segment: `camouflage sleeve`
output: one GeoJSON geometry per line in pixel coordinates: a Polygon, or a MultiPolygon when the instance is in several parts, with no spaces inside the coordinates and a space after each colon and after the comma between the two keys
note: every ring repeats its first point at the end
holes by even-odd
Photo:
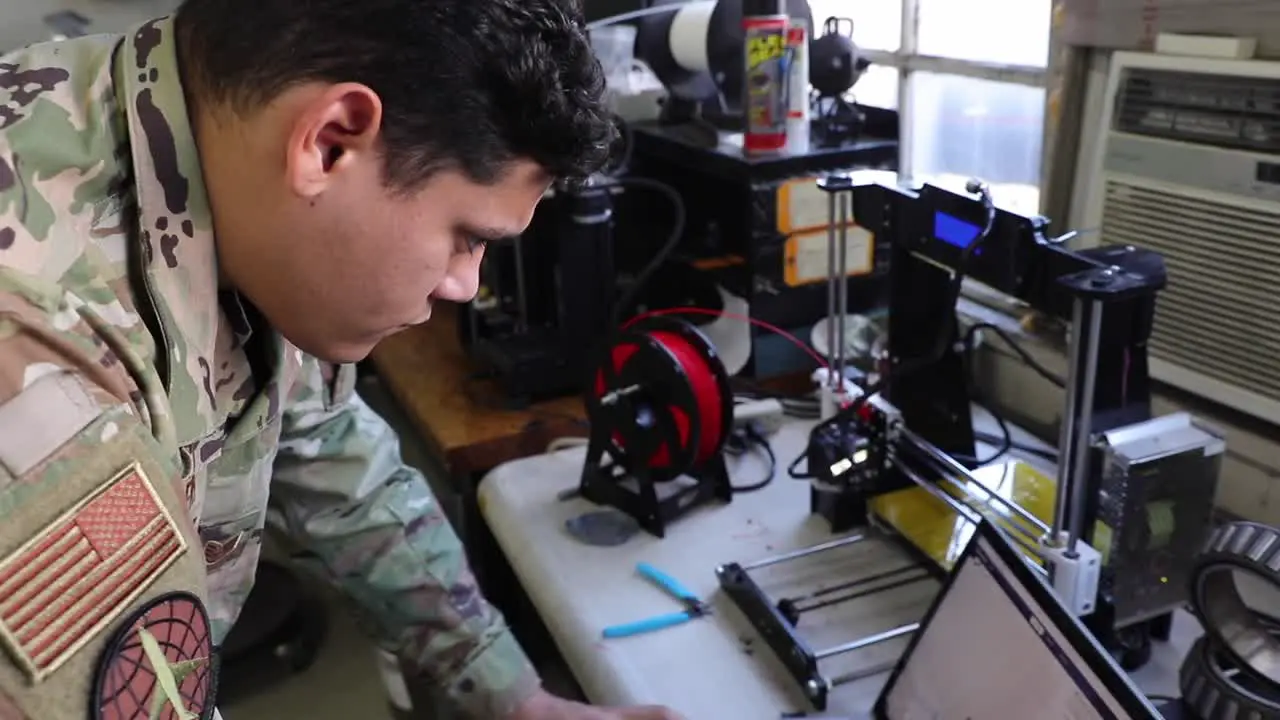
{"type": "Polygon", "coordinates": [[[174,701],[186,711],[208,709],[213,647],[203,606],[204,564],[183,496],[178,490],[176,456],[152,435],[133,374],[113,348],[111,332],[89,310],[76,311],[73,297],[0,267],[0,718],[7,720],[80,720],[85,717],[130,715],[133,700],[162,709],[174,701]],[[154,615],[180,606],[191,609],[189,626],[206,631],[183,649],[182,671],[168,651],[177,647],[162,628],[154,631],[164,649],[151,658],[126,657],[127,651],[151,626],[154,615]],[[170,696],[156,681],[131,687],[127,699],[109,685],[126,666],[150,671],[150,679],[177,672],[182,697],[170,696]]]}
{"type": "Polygon", "coordinates": [[[355,366],[334,367],[308,358],[285,409],[282,440],[272,482],[273,517],[300,547],[303,560],[314,564],[349,597],[355,601],[383,645],[426,675],[468,718],[502,718],[541,686],[539,679],[499,612],[484,599],[467,564],[464,549],[420,473],[402,463],[395,432],[354,393],[355,366]]]}

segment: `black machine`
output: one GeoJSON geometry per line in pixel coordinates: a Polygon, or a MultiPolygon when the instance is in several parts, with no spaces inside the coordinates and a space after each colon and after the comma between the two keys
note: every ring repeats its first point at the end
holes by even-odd
{"type": "MultiPolygon", "coordinates": [[[[1224,444],[1222,438],[1184,413],[1152,419],[1146,345],[1165,271],[1159,254],[1131,247],[1106,247],[1076,252],[1048,235],[1048,220],[997,209],[979,182],[958,194],[928,185],[914,189],[856,182],[838,175],[823,181],[833,204],[850,208],[859,225],[890,241],[889,352],[883,377],[813,430],[806,455],[813,511],[829,521],[834,532],[870,531],[882,524],[875,511],[876,500],[910,489],[922,491],[970,523],[993,517],[1009,531],[1073,612],[1128,669],[1146,663],[1152,639],[1168,639],[1172,611],[1184,604],[1192,566],[1211,527],[1211,511],[1224,444]],[[1047,522],[987,488],[974,474],[975,441],[966,361],[956,309],[963,279],[978,280],[1044,313],[1070,320],[1069,369],[1061,430],[1054,517],[1047,522]]],[[[788,638],[779,652],[818,661],[807,649],[792,642],[796,617],[759,611],[774,604],[763,596],[738,602],[764,636],[788,638]]],[[[948,569],[934,557],[922,558],[939,573],[948,569]]],[[[798,670],[792,672],[803,688],[813,677],[798,670]]]]}
{"type": "MultiPolygon", "coordinates": [[[[732,132],[740,127],[741,74],[743,14],[757,11],[742,0],[720,0],[705,20],[706,67],[684,67],[675,58],[691,54],[671,47],[672,29],[683,3],[658,0],[656,13],[639,20],[635,54],[653,67],[670,91],[660,121],[624,123],[615,169],[583,188],[559,188],[542,202],[524,236],[489,248],[480,295],[459,318],[462,343],[481,371],[497,379],[505,396],[520,403],[581,392],[589,349],[607,334],[611,315],[627,318],[637,311],[688,306],[715,313],[723,310],[722,290],[747,302],[751,318],[802,334],[826,313],[824,278],[805,271],[814,245],[825,245],[826,216],[811,209],[824,201],[812,182],[823,174],[855,168],[897,169],[899,124],[897,111],[856,105],[845,97],[867,66],[849,37],[849,21],[831,19],[821,25],[822,34],[809,42],[813,113],[812,141],[806,151],[749,155],[732,132]],[[663,283],[645,282],[660,271],[663,283]],[[624,308],[619,296],[634,290],[624,308]]],[[[851,313],[882,308],[886,290],[887,246],[878,236],[848,280],[851,313]]],[[[752,354],[743,374],[763,379],[809,369],[809,361],[796,348],[772,335],[752,329],[752,354]]],[[[785,5],[792,17],[812,20],[807,1],[791,0],[785,5]]],[[[696,324],[711,321],[704,317],[685,317],[696,324]]]]}
{"type": "Polygon", "coordinates": [[[500,380],[505,396],[522,401],[537,400],[571,393],[580,387],[587,370],[585,349],[593,346],[610,323],[616,300],[616,277],[614,261],[614,193],[620,190],[615,179],[601,174],[582,186],[557,188],[544,198],[526,233],[492,249],[482,268],[481,294],[458,319],[461,344],[482,368],[500,380]]]}
{"type": "MultiPolygon", "coordinates": [[[[689,225],[679,249],[685,263],[748,304],[750,317],[802,336],[827,312],[826,274],[806,272],[805,257],[827,246],[827,217],[804,219],[789,210],[806,202],[801,196],[814,192],[814,181],[825,173],[862,168],[897,170],[897,112],[867,108],[873,118],[856,139],[836,147],[814,148],[805,156],[750,157],[737,147],[708,142],[706,129],[697,125],[644,124],[636,127],[632,174],[671,185],[686,201],[689,225]]],[[[860,265],[849,272],[849,312],[869,312],[885,306],[888,265],[887,242],[877,234],[860,265]]],[[[742,374],[756,378],[777,377],[811,369],[811,361],[796,347],[768,331],[752,327],[750,362],[742,374]]]]}
{"type": "MultiPolygon", "coordinates": [[[[814,183],[817,178],[835,172],[862,169],[898,170],[898,111],[855,104],[847,98],[868,65],[851,40],[852,22],[831,17],[817,26],[823,32],[808,43],[811,120],[810,141],[804,150],[761,155],[747,152],[738,136],[724,134],[741,129],[739,73],[729,69],[740,65],[743,0],[720,0],[706,19],[706,67],[682,65],[679,59],[697,53],[677,52],[670,45],[674,27],[685,21],[684,14],[657,14],[641,20],[636,41],[637,56],[647,61],[671,91],[661,121],[636,124],[630,174],[668,184],[682,196],[688,209],[688,227],[680,247],[682,260],[733,295],[746,301],[751,318],[802,336],[827,312],[826,272],[814,273],[806,258],[825,255],[828,219],[823,196],[814,183]]],[[[888,255],[886,242],[876,235],[848,276],[848,312],[861,313],[881,309],[886,299],[888,255]]],[[[742,375],[757,378],[776,377],[810,370],[809,360],[793,345],[758,326],[751,328],[751,355],[742,375]]],[[[812,22],[807,1],[789,0],[784,4],[790,16],[812,22]]],[[[659,6],[680,4],[678,0],[659,0],[659,6]]]]}

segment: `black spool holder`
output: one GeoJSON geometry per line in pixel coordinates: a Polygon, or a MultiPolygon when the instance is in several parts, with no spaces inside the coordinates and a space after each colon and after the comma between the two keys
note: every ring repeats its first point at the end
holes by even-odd
{"type": "Polygon", "coordinates": [[[612,507],[632,517],[646,531],[662,539],[668,524],[709,501],[731,502],[732,490],[723,451],[733,425],[733,393],[723,364],[709,340],[691,324],[671,318],[653,317],[637,322],[619,332],[593,365],[584,399],[590,426],[588,448],[580,482],[579,495],[596,504],[612,507]],[[715,451],[707,457],[698,457],[705,425],[691,378],[677,357],[652,335],[655,331],[669,333],[685,339],[707,360],[720,395],[720,427],[715,451]],[[688,438],[682,444],[673,409],[679,410],[688,420],[688,438]],[[634,346],[634,352],[615,368],[614,349],[626,345],[634,346]],[[654,466],[649,461],[665,445],[669,461],[662,466],[654,466]],[[659,487],[681,478],[691,481],[660,492],[659,487]]]}

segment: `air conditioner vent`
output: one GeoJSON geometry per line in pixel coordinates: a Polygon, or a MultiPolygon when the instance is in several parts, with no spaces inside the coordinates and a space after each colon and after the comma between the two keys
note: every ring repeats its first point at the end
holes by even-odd
{"type": "Polygon", "coordinates": [[[1269,152],[1280,152],[1280,81],[1273,79],[1132,68],[1125,70],[1116,100],[1113,129],[1133,134],[1194,142],[1222,147],[1269,152]]]}
{"type": "Polygon", "coordinates": [[[1158,299],[1156,320],[1150,346],[1152,356],[1183,367],[1197,368],[1203,375],[1280,402],[1280,313],[1276,310],[1280,284],[1280,207],[1248,206],[1223,203],[1192,193],[1175,192],[1111,177],[1106,182],[1100,230],[1103,244],[1143,246],[1160,252],[1164,257],[1170,280],[1158,299]]]}

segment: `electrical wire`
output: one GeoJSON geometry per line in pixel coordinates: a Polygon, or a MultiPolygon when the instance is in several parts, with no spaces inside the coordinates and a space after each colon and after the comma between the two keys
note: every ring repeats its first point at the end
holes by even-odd
{"type": "Polygon", "coordinates": [[[615,178],[614,183],[623,188],[647,189],[665,196],[670,200],[674,216],[671,232],[658,251],[637,276],[632,286],[615,307],[611,327],[620,329],[621,318],[628,311],[652,276],[673,252],[684,234],[687,218],[686,206],[680,194],[668,184],[648,178],[634,177],[615,178]]]}
{"type": "Polygon", "coordinates": [[[976,344],[977,334],[985,330],[989,330],[1001,338],[1018,357],[1029,367],[1042,377],[1059,388],[1065,388],[1065,380],[1038,361],[1006,330],[994,324],[987,322],[979,322],[970,326],[965,334],[962,344],[962,348],[969,349],[976,344]]]}
{"type": "Polygon", "coordinates": [[[776,475],[777,467],[777,457],[768,439],[756,428],[754,423],[749,423],[731,436],[730,442],[726,447],[730,453],[740,455],[754,450],[762,455],[767,464],[767,469],[763,479],[748,484],[730,486],[734,494],[742,494],[759,491],[771,484],[776,475]]]}
{"type": "Polygon", "coordinates": [[[976,364],[973,356],[977,346],[978,333],[988,329],[999,336],[1025,364],[1042,377],[1058,387],[1066,387],[1063,379],[1038,362],[1020,343],[1001,327],[988,322],[979,322],[970,326],[964,336],[961,344],[965,376],[970,396],[983,406],[996,422],[999,429],[999,436],[995,438],[988,436],[979,438],[996,446],[994,453],[985,458],[956,456],[957,460],[977,466],[987,465],[999,459],[1012,450],[1016,449],[1053,460],[1057,460],[1057,452],[1051,454],[1039,449],[1015,444],[1008,424],[1004,417],[982,401],[980,385],[977,381],[976,364]]]}
{"type": "Polygon", "coordinates": [[[636,315],[621,325],[624,328],[648,318],[675,315],[703,315],[740,321],[772,333],[789,342],[804,352],[810,357],[821,367],[828,367],[827,360],[809,345],[791,333],[770,323],[744,315],[718,310],[688,306],[657,309],[636,315]]]}
{"type": "Polygon", "coordinates": [[[620,13],[586,23],[585,27],[588,31],[657,15],[675,12],[681,10],[681,4],[676,4],[656,6],[620,13]]]}

